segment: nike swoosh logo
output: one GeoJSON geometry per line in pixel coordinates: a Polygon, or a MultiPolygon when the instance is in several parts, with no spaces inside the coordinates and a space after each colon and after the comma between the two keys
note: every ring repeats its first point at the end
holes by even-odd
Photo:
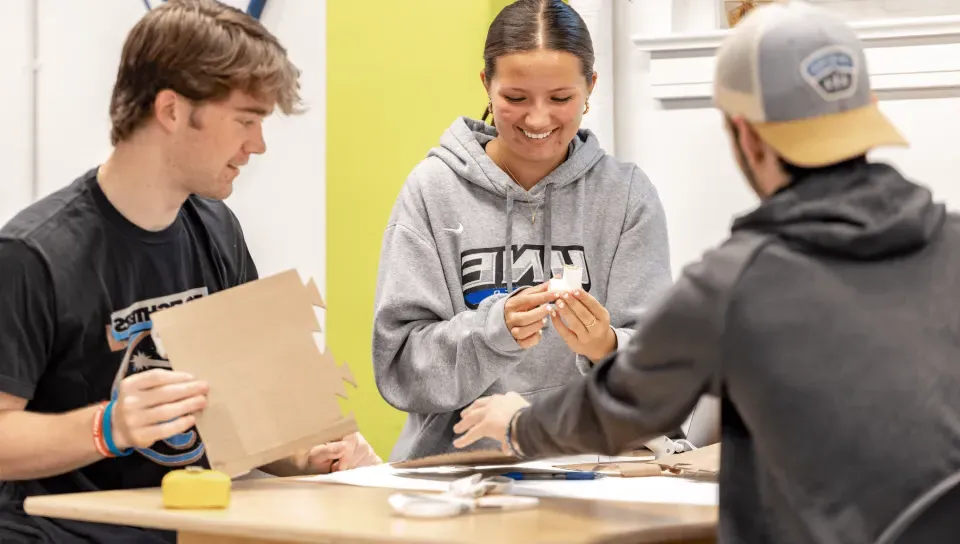
{"type": "Polygon", "coordinates": [[[454,229],[450,228],[444,228],[443,230],[459,235],[464,231],[462,223],[458,223],[458,228],[454,229]]]}

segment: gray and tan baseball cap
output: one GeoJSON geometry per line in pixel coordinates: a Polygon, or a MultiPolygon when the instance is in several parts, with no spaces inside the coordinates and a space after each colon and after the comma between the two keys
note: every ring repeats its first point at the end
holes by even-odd
{"type": "Polygon", "coordinates": [[[716,107],[731,117],[741,116],[754,127],[760,137],[789,162],[803,167],[820,167],[850,159],[880,146],[907,146],[907,141],[879,109],[872,93],[863,46],[853,30],[843,21],[819,8],[795,1],[767,4],[752,11],[733,28],[720,47],[717,57],[714,96],[716,107]]]}

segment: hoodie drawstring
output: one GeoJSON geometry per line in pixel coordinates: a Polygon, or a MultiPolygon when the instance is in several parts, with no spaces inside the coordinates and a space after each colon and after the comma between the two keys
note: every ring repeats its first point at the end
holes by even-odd
{"type": "MultiPolygon", "coordinates": [[[[552,262],[552,245],[551,204],[553,185],[549,183],[545,188],[543,220],[544,253],[543,257],[544,275],[544,281],[548,281],[553,277],[552,262]]],[[[504,261],[504,275],[508,294],[513,293],[513,268],[512,231],[514,199],[512,191],[508,190],[506,202],[506,223],[504,261]]]]}
{"type": "Polygon", "coordinates": [[[513,204],[514,204],[512,191],[507,190],[506,217],[506,232],[505,236],[506,240],[504,264],[504,274],[507,286],[507,294],[513,293],[513,280],[512,276],[513,268],[512,237],[512,220],[513,204]]]}
{"type": "Polygon", "coordinates": [[[544,232],[544,281],[548,281],[553,277],[552,262],[552,246],[551,237],[552,233],[551,216],[551,200],[553,185],[549,183],[545,189],[545,194],[543,218],[544,222],[543,226],[544,232]]]}

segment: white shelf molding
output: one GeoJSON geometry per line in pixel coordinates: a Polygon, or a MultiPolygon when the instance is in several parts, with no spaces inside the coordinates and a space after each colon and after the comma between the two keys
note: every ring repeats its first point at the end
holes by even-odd
{"type": "MultiPolygon", "coordinates": [[[[874,90],[879,92],[954,91],[960,92],[960,15],[889,19],[855,22],[851,23],[865,44],[868,65],[874,90]]],[[[669,108],[671,101],[703,100],[711,98],[715,54],[728,29],[695,34],[682,34],[653,37],[635,36],[632,41],[636,47],[650,55],[650,79],[653,97],[669,108]]]]}

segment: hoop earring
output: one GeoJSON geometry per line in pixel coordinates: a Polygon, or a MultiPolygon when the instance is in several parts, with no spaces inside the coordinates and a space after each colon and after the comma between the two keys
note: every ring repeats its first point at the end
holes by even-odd
{"type": "Polygon", "coordinates": [[[589,112],[590,108],[590,105],[588,101],[585,104],[585,110],[583,111],[583,115],[585,115],[589,112]]]}
{"type": "Polygon", "coordinates": [[[481,118],[481,121],[486,122],[487,118],[490,117],[491,119],[491,125],[493,124],[492,115],[492,104],[493,103],[489,102],[481,118]]]}

